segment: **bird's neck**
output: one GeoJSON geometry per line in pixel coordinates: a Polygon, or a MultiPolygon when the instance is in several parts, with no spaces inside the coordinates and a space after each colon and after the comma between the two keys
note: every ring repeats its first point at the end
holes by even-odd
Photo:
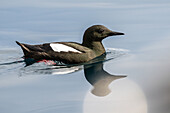
{"type": "Polygon", "coordinates": [[[105,53],[105,50],[103,45],[101,41],[92,41],[87,39],[90,39],[85,37],[84,36],[82,45],[91,49],[95,52],[97,56],[99,56],[105,53]]]}

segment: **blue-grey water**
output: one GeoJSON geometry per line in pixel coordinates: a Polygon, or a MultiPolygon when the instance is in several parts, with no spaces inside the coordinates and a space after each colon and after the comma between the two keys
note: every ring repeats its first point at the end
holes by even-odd
{"type": "Polygon", "coordinates": [[[169,113],[170,111],[170,69],[169,71],[170,63],[169,59],[170,57],[170,31],[170,1],[166,0],[118,0],[96,0],[92,1],[88,0],[69,0],[71,1],[63,0],[0,0],[0,64],[5,64],[0,66],[0,112],[3,113],[169,113]],[[48,66],[42,63],[38,63],[25,67],[24,62],[15,62],[22,61],[22,52],[20,48],[15,42],[16,40],[22,42],[30,44],[37,44],[56,41],[70,41],[81,42],[84,31],[90,26],[95,24],[101,24],[113,30],[117,31],[124,32],[126,36],[121,36],[109,37],[103,41],[105,48],[108,48],[108,51],[112,50],[113,56],[106,56],[114,59],[104,62],[93,63],[92,65],[82,65],[63,69],[53,66],[48,66]],[[119,55],[115,59],[115,55],[122,52],[126,54],[119,55]]]}

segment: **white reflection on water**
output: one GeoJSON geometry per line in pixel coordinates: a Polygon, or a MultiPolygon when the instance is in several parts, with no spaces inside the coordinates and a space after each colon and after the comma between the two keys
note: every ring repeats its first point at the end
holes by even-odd
{"type": "Polygon", "coordinates": [[[104,97],[99,97],[95,96],[89,92],[88,91],[84,100],[84,104],[83,113],[147,113],[147,101],[143,92],[139,86],[134,82],[126,78],[118,80],[117,80],[113,82],[110,86],[110,87],[112,91],[110,94],[104,97]]]}

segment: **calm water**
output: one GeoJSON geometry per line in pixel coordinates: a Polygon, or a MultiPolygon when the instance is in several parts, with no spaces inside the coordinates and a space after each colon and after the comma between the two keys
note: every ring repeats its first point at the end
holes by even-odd
{"type": "Polygon", "coordinates": [[[0,0],[0,64],[8,63],[22,60],[21,57],[23,54],[19,46],[15,43],[16,40],[24,43],[35,44],[57,41],[69,41],[82,42],[83,31],[88,27],[95,24],[102,24],[113,30],[124,32],[125,36],[110,37],[103,41],[105,48],[121,53],[120,49],[128,50],[125,55],[121,55],[117,57],[116,53],[105,57],[116,58],[105,62],[100,62],[89,65],[84,65],[68,68],[60,68],[46,65],[42,63],[38,63],[27,67],[26,68],[24,62],[0,65],[0,112],[5,113],[170,113],[170,77],[169,73],[170,61],[169,62],[170,54],[169,50],[170,48],[170,1],[166,0],[127,0],[100,0],[96,1],[84,0],[80,1],[52,0],[31,0],[27,1],[17,0],[0,0]],[[118,48],[115,50],[112,48],[118,48]]]}

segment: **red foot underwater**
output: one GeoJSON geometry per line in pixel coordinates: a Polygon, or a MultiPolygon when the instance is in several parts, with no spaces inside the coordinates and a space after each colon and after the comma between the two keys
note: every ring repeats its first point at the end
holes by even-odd
{"type": "Polygon", "coordinates": [[[44,60],[37,61],[37,63],[42,62],[43,62],[48,65],[55,65],[57,63],[51,60],[42,59],[44,60]]]}

